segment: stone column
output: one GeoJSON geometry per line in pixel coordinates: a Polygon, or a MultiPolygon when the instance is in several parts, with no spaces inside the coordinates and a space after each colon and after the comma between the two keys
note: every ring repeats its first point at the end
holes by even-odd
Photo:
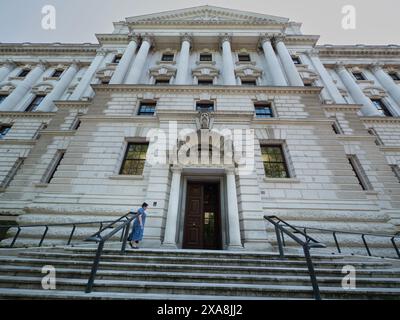
{"type": "Polygon", "coordinates": [[[286,86],[287,84],[285,77],[282,70],[279,62],[273,49],[271,42],[271,36],[265,35],[260,38],[260,43],[262,47],[265,57],[267,65],[268,71],[271,75],[272,81],[273,81],[273,85],[278,86],[286,86]]]}
{"type": "Polygon", "coordinates": [[[168,209],[167,216],[166,225],[164,233],[164,237],[163,246],[171,247],[176,249],[177,231],[178,218],[179,204],[179,199],[181,179],[181,172],[183,170],[179,167],[174,167],[170,170],[172,170],[172,177],[170,191],[168,209]]]}
{"type": "Polygon", "coordinates": [[[187,83],[187,78],[189,63],[190,51],[191,41],[191,37],[188,35],[184,35],[182,38],[181,48],[179,58],[177,69],[176,79],[175,80],[175,84],[180,85],[188,84],[187,83]]]}
{"type": "Polygon", "coordinates": [[[149,51],[152,44],[151,38],[149,36],[145,36],[142,40],[142,43],[131,68],[126,78],[125,84],[135,84],[139,83],[140,79],[147,57],[149,51]]]}
{"type": "Polygon", "coordinates": [[[11,111],[32,88],[40,77],[41,77],[46,69],[45,63],[41,62],[34,67],[28,74],[23,81],[18,84],[17,86],[7,98],[1,103],[0,107],[0,111],[11,111]]]}
{"type": "Polygon", "coordinates": [[[308,55],[314,67],[320,76],[323,83],[325,87],[332,99],[335,104],[346,104],[346,102],[339,90],[333,81],[332,77],[331,76],[322,63],[318,55],[318,51],[317,50],[313,50],[308,53],[308,55]]]}
{"type": "Polygon", "coordinates": [[[285,37],[281,36],[275,36],[274,39],[275,47],[283,65],[283,67],[286,73],[288,79],[291,86],[304,86],[304,84],[294,63],[290,54],[283,41],[285,37]]]}
{"type": "Polygon", "coordinates": [[[344,66],[344,65],[340,63],[336,65],[336,70],[339,76],[352,97],[357,104],[363,105],[361,111],[363,115],[370,116],[381,116],[380,112],[375,107],[370,99],[364,95],[364,93],[344,66]]]}
{"type": "Polygon", "coordinates": [[[228,223],[229,239],[228,246],[228,250],[238,250],[243,249],[240,232],[239,216],[237,194],[235,176],[234,169],[227,169],[226,172],[227,194],[228,223]]]}
{"type": "Polygon", "coordinates": [[[231,37],[226,35],[222,37],[221,41],[223,60],[223,71],[224,85],[236,85],[235,74],[234,69],[234,65],[232,57],[231,47],[230,43],[231,41],[231,37]]]}
{"type": "Polygon", "coordinates": [[[0,70],[0,82],[4,80],[10,73],[15,67],[15,64],[10,60],[8,60],[1,65],[0,70]]]}
{"type": "Polygon", "coordinates": [[[98,50],[96,57],[94,58],[89,67],[82,78],[72,94],[69,99],[70,100],[80,100],[93,79],[93,77],[103,60],[107,53],[105,50],[98,50]]]}
{"type": "Polygon", "coordinates": [[[396,102],[399,108],[400,108],[400,88],[399,86],[382,68],[383,65],[380,63],[376,63],[371,66],[371,70],[372,70],[375,76],[383,87],[390,95],[396,102]]]}
{"type": "Polygon", "coordinates": [[[116,69],[110,81],[110,84],[122,84],[124,80],[125,76],[134,57],[137,47],[138,43],[138,39],[137,36],[133,35],[129,37],[131,40],[128,45],[124,52],[122,57],[116,68],[116,69]]]}
{"type": "Polygon", "coordinates": [[[53,89],[43,100],[40,104],[37,110],[45,112],[52,111],[54,105],[54,101],[60,99],[65,91],[66,90],[77,73],[79,69],[78,62],[74,61],[62,75],[53,89]]]}

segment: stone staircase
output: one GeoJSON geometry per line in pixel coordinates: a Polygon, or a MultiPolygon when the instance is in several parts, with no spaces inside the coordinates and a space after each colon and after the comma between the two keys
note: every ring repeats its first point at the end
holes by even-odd
{"type": "MultiPolygon", "coordinates": [[[[0,249],[0,299],[229,299],[314,299],[307,267],[303,255],[294,253],[288,254],[284,260],[275,253],[223,251],[186,250],[128,249],[125,255],[120,255],[117,248],[108,247],[104,250],[92,293],[84,293],[96,247],[90,246],[36,248],[24,249],[0,249]],[[53,265],[56,269],[56,290],[43,290],[41,283],[43,276],[42,267],[46,265],[53,265]]],[[[400,262],[395,260],[329,254],[320,252],[312,255],[321,293],[323,299],[400,299],[400,262]],[[340,286],[344,275],[341,270],[346,264],[356,267],[356,289],[345,290],[340,286]]]]}

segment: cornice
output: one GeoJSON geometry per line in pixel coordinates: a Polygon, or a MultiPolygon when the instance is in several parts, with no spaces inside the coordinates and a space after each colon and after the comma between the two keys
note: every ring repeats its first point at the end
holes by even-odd
{"type": "Polygon", "coordinates": [[[252,87],[248,86],[238,86],[234,85],[230,86],[221,85],[207,86],[208,87],[193,85],[164,85],[166,86],[158,85],[149,85],[109,84],[105,85],[101,84],[91,85],[95,92],[162,92],[178,94],[181,93],[218,93],[222,94],[225,93],[248,94],[288,94],[311,95],[319,94],[323,87],[296,87],[284,86],[280,87],[266,86],[256,86],[252,87]]]}
{"type": "Polygon", "coordinates": [[[81,120],[93,122],[125,122],[152,123],[157,122],[157,113],[153,116],[138,116],[130,115],[132,116],[126,115],[116,116],[106,115],[96,116],[88,115],[84,115],[80,117],[81,120]]]}
{"type": "Polygon", "coordinates": [[[57,113],[55,112],[18,112],[4,111],[0,111],[0,117],[4,117],[23,118],[48,118],[52,117],[57,113]]]}
{"type": "Polygon", "coordinates": [[[400,152],[400,146],[380,146],[379,149],[384,152],[400,152]]]}
{"type": "Polygon", "coordinates": [[[396,124],[400,124],[400,117],[383,117],[385,116],[379,117],[379,116],[377,117],[373,116],[371,117],[360,117],[361,121],[368,123],[379,123],[392,124],[390,123],[396,124]]]}
{"type": "Polygon", "coordinates": [[[358,104],[330,104],[328,105],[322,105],[323,109],[327,111],[347,111],[356,112],[360,110],[363,106],[358,104]]]}
{"type": "Polygon", "coordinates": [[[0,145],[5,145],[3,144],[12,145],[35,145],[37,142],[37,140],[29,139],[1,139],[0,141],[0,145]]]}
{"type": "Polygon", "coordinates": [[[351,135],[343,134],[334,135],[340,140],[351,141],[368,140],[375,141],[376,139],[376,137],[371,135],[351,135]]]}
{"type": "Polygon", "coordinates": [[[253,125],[329,125],[333,124],[333,120],[328,119],[324,118],[319,118],[311,119],[309,118],[305,119],[283,118],[274,118],[262,119],[254,118],[252,122],[253,125]]]}
{"type": "Polygon", "coordinates": [[[400,46],[396,45],[377,46],[363,45],[348,45],[344,46],[326,45],[321,46],[317,46],[316,48],[318,51],[320,57],[355,57],[353,56],[362,57],[369,57],[373,56],[378,57],[400,57],[400,46]]]}
{"type": "Polygon", "coordinates": [[[59,101],[54,101],[55,106],[58,108],[78,108],[87,107],[91,105],[92,104],[92,100],[84,100],[86,101],[80,100],[57,100],[59,101]]]}
{"type": "Polygon", "coordinates": [[[14,43],[0,43],[0,55],[43,55],[47,54],[54,55],[69,55],[67,56],[82,55],[92,56],[96,55],[96,50],[100,48],[100,45],[96,44],[68,44],[54,43],[50,44],[42,43],[44,44],[36,43],[24,43],[20,44],[14,43]]]}
{"type": "Polygon", "coordinates": [[[50,130],[44,129],[46,130],[40,131],[40,135],[61,136],[71,136],[75,135],[76,131],[77,130],[50,130]]]}
{"type": "Polygon", "coordinates": [[[123,44],[125,45],[129,43],[131,39],[130,34],[115,34],[109,33],[111,34],[95,34],[96,37],[100,44],[100,45],[109,44],[123,44]]]}

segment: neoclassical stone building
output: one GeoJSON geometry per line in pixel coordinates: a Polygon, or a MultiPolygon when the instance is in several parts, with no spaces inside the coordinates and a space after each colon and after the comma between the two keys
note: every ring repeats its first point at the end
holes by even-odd
{"type": "MultiPolygon", "coordinates": [[[[150,204],[143,246],[148,247],[265,250],[274,242],[274,234],[265,230],[264,214],[273,214],[298,225],[344,230],[389,233],[399,232],[400,216],[400,46],[347,46],[317,45],[318,36],[301,34],[301,24],[279,17],[208,6],[132,17],[116,23],[112,34],[96,34],[99,44],[0,44],[0,213],[4,220],[16,219],[20,224],[114,219],[145,201],[150,204]],[[148,132],[158,129],[170,136],[173,124],[178,135],[157,147],[169,155],[178,153],[188,140],[179,133],[185,130],[194,136],[211,132],[218,138],[208,140],[205,154],[231,156],[234,160],[226,163],[158,162],[150,161],[149,150],[154,142],[148,132]],[[218,133],[235,129],[249,133],[254,156],[239,151],[239,146],[218,133]],[[246,173],[240,172],[240,160],[255,160],[246,173]]],[[[47,235],[56,244],[69,235],[69,229],[58,228],[47,235]]],[[[36,230],[21,233],[25,243],[37,242],[36,230]]],[[[205,151],[193,142],[185,154],[205,151]]],[[[359,246],[354,238],[342,236],[348,247],[359,246]]],[[[328,244],[332,243],[331,237],[322,233],[317,236],[328,244]]],[[[79,229],[81,236],[86,236],[93,230],[79,229]]],[[[372,244],[378,248],[386,245],[377,242],[372,244]]]]}

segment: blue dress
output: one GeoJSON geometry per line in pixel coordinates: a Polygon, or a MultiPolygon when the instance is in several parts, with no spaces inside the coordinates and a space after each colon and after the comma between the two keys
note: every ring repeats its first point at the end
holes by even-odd
{"type": "Polygon", "coordinates": [[[128,238],[128,241],[141,241],[143,237],[144,228],[146,217],[146,213],[145,211],[142,207],[138,209],[138,215],[134,220],[133,224],[132,231],[128,238]],[[140,226],[140,222],[138,218],[140,216],[141,216],[143,228],[140,226]]]}

